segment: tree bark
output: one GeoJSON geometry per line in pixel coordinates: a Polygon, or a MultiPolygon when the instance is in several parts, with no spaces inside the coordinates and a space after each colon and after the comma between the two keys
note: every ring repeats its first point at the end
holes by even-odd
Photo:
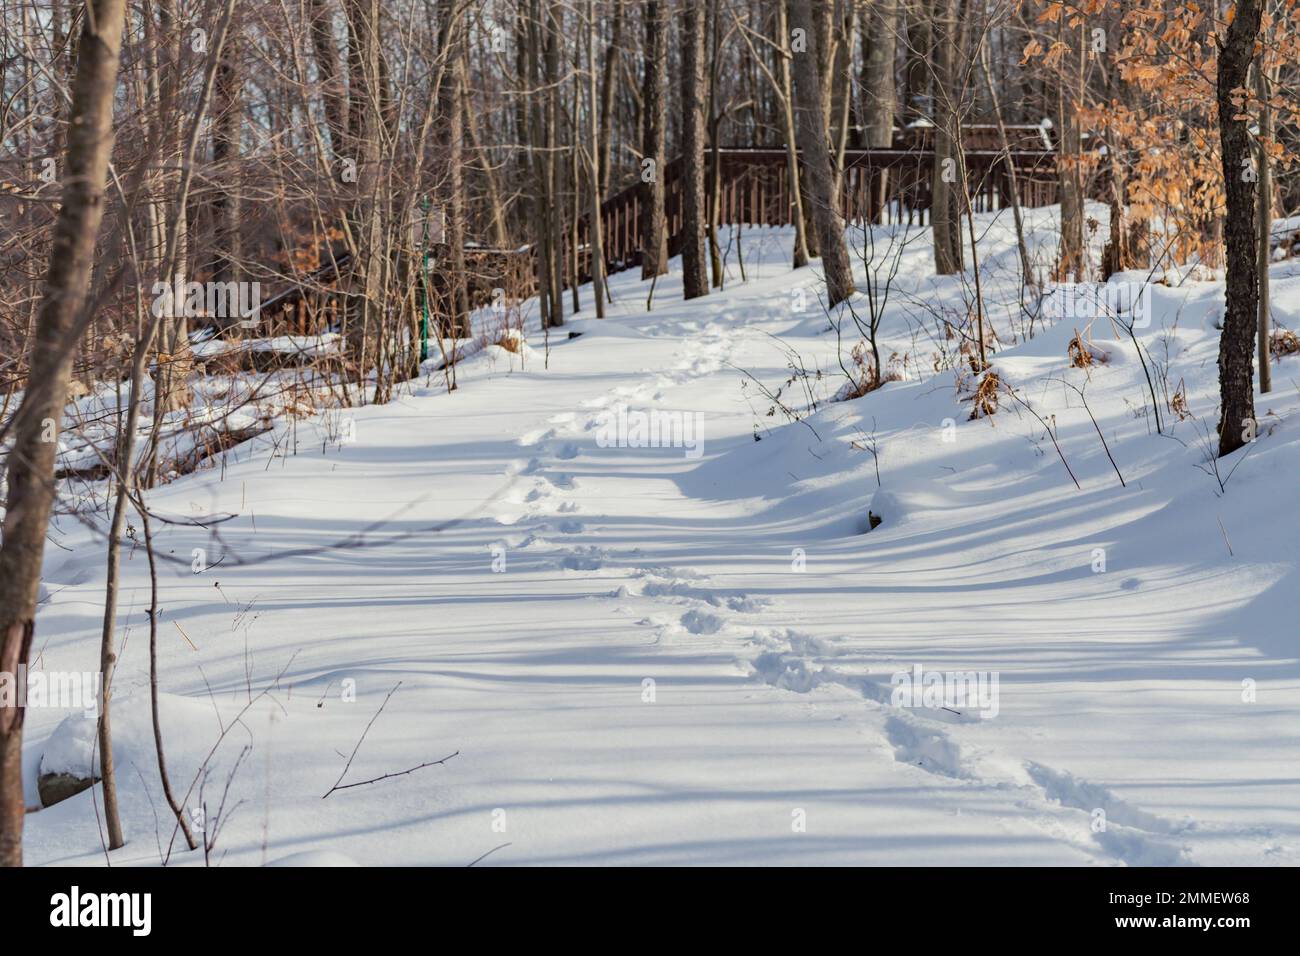
{"type": "Polygon", "coordinates": [[[929,118],[932,112],[930,89],[932,71],[929,64],[932,53],[932,5],[943,0],[911,0],[906,9],[906,28],[907,40],[906,61],[904,69],[904,119],[908,123],[929,118]]]}
{"type": "Polygon", "coordinates": [[[552,304],[551,323],[556,326],[563,325],[563,294],[566,269],[565,256],[565,220],[562,183],[565,177],[559,153],[558,130],[560,119],[559,97],[562,81],[560,67],[560,46],[563,26],[562,21],[563,12],[558,0],[546,0],[545,44],[543,54],[546,83],[544,137],[548,177],[546,196],[549,211],[550,241],[553,264],[550,273],[552,284],[552,304]]]}
{"type": "Polygon", "coordinates": [[[778,55],[781,90],[779,95],[787,160],[787,175],[792,206],[791,217],[795,225],[795,238],[792,267],[796,269],[806,266],[812,253],[808,227],[810,218],[805,214],[804,191],[800,176],[798,148],[799,138],[795,113],[795,96],[791,74],[791,60],[794,55],[791,44],[788,13],[786,0],[777,0],[777,17],[780,48],[778,55]]]}
{"type": "Polygon", "coordinates": [[[959,181],[960,159],[955,152],[961,147],[957,140],[961,91],[956,89],[957,51],[957,0],[938,0],[931,28],[934,46],[934,158],[930,212],[933,237],[935,272],[940,275],[952,275],[962,271],[964,265],[961,231],[961,199],[967,187],[965,183],[959,181]]]}
{"type": "Polygon", "coordinates": [[[897,104],[895,65],[898,24],[898,0],[876,0],[863,6],[861,16],[862,20],[863,48],[862,87],[864,106],[865,147],[870,148],[889,148],[892,144],[892,134],[897,104]]]}
{"type": "Polygon", "coordinates": [[[705,120],[704,115],[704,65],[705,21],[702,0],[684,0],[681,23],[682,65],[681,103],[682,107],[682,225],[681,248],[684,299],[690,299],[705,295],[709,292],[704,243],[706,204],[704,181],[705,120]]]}
{"type": "Polygon", "coordinates": [[[333,12],[325,0],[309,0],[310,33],[320,84],[331,148],[337,158],[343,151],[346,134],[347,113],[345,101],[346,97],[340,70],[339,54],[334,37],[333,12]]]}
{"type": "Polygon", "coordinates": [[[445,236],[449,287],[447,293],[448,334],[464,338],[470,334],[468,297],[465,279],[465,266],[464,133],[464,101],[465,71],[461,49],[466,28],[460,4],[453,0],[444,0],[440,48],[447,61],[447,72],[440,93],[444,137],[443,144],[447,164],[444,182],[444,201],[447,212],[445,236]]]}
{"type": "Polygon", "coordinates": [[[533,259],[536,265],[536,279],[541,324],[545,330],[557,323],[553,317],[557,314],[557,307],[552,301],[554,286],[551,275],[554,264],[551,248],[552,231],[550,221],[554,209],[548,199],[550,187],[549,157],[544,151],[542,96],[538,92],[542,82],[540,6],[537,0],[530,0],[526,13],[522,2],[518,8],[516,43],[519,71],[518,119],[527,131],[528,161],[533,181],[533,232],[535,239],[533,259]]]}
{"type": "Polygon", "coordinates": [[[642,280],[667,273],[667,243],[664,194],[666,121],[667,13],[666,0],[649,0],[644,8],[645,40],[645,69],[642,94],[643,128],[642,155],[653,164],[642,170],[643,216],[641,222],[642,280]]]}
{"type": "MultiPolygon", "coordinates": [[[[104,187],[113,140],[112,117],[126,0],[88,0],[90,15],[83,18],[67,139],[62,202],[57,215],[46,283],[32,346],[29,386],[15,419],[14,440],[7,463],[9,489],[0,554],[0,670],[16,675],[27,666],[33,634],[46,528],[55,496],[54,476],[58,429],[62,420],[73,354],[66,341],[86,300],[92,272],[95,244],[104,211],[104,187]]],[[[24,806],[21,762],[24,708],[0,708],[0,865],[21,866],[24,806]]]]}
{"type": "Polygon", "coordinates": [[[722,255],[718,235],[722,183],[719,132],[723,116],[719,100],[719,75],[722,39],[720,28],[720,16],[716,5],[711,4],[707,16],[707,26],[710,39],[710,49],[708,69],[708,86],[707,111],[710,158],[708,170],[706,234],[713,287],[721,289],[724,283],[722,255]]]}
{"type": "Polygon", "coordinates": [[[1061,212],[1061,234],[1057,268],[1057,277],[1066,281],[1085,281],[1084,202],[1082,191],[1082,131],[1080,119],[1083,79],[1082,57],[1086,56],[1082,35],[1078,39],[1078,49],[1071,48],[1064,15],[1058,23],[1058,41],[1066,44],[1068,52],[1063,60],[1063,71],[1059,79],[1057,103],[1057,127],[1060,136],[1057,173],[1061,212]]]}
{"type": "Polygon", "coordinates": [[[1255,76],[1257,95],[1261,103],[1258,183],[1258,247],[1257,252],[1259,293],[1257,351],[1261,393],[1271,392],[1271,353],[1270,286],[1269,270],[1271,259],[1271,240],[1273,209],[1273,187],[1271,162],[1267,149],[1274,137],[1270,78],[1261,55],[1256,65],[1255,76]]]}
{"type": "Polygon", "coordinates": [[[603,227],[601,215],[601,196],[602,166],[597,71],[595,8],[594,0],[588,0],[587,7],[588,70],[589,173],[589,196],[590,200],[588,232],[591,265],[592,287],[597,318],[605,318],[604,256],[603,227]]]}
{"type": "Polygon", "coordinates": [[[601,170],[600,191],[602,197],[608,194],[610,182],[610,172],[612,165],[611,132],[613,119],[616,75],[620,64],[623,27],[625,19],[625,0],[614,0],[614,13],[609,42],[605,52],[602,75],[599,145],[598,155],[601,170]]]}
{"type": "Polygon", "coordinates": [[[1250,170],[1250,136],[1247,118],[1237,118],[1244,108],[1233,102],[1234,92],[1246,85],[1260,24],[1263,0],[1238,0],[1233,20],[1220,47],[1217,71],[1218,118],[1226,200],[1225,231],[1226,263],[1225,309],[1218,361],[1221,399],[1221,416],[1219,424],[1219,456],[1227,455],[1244,445],[1254,433],[1253,363],[1259,300],[1255,177],[1250,170]]]}
{"type": "MultiPolygon", "coordinates": [[[[818,56],[816,32],[813,27],[813,12],[811,0],[790,0],[790,25],[793,30],[804,29],[808,46],[805,53],[794,53],[794,79],[799,149],[803,159],[812,214],[815,225],[827,291],[827,306],[833,306],[847,298],[855,291],[838,200],[833,191],[833,170],[825,125],[821,83],[817,68],[818,56]]],[[[816,0],[820,6],[828,0],[816,0]]]]}
{"type": "MultiPolygon", "coordinates": [[[[214,233],[213,280],[219,282],[238,282],[240,278],[241,243],[240,239],[241,187],[239,172],[242,120],[242,75],[239,60],[240,46],[237,34],[227,37],[225,52],[217,68],[212,136],[212,152],[214,175],[218,182],[213,203],[214,233]]],[[[243,316],[235,314],[228,307],[226,316],[208,318],[222,329],[238,326],[243,316]]]]}

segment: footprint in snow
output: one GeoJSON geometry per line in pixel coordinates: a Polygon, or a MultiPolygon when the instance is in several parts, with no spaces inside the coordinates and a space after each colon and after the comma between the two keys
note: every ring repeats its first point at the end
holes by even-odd
{"type": "Polygon", "coordinates": [[[547,440],[555,437],[556,433],[554,429],[540,429],[525,433],[518,440],[518,444],[525,447],[533,446],[547,440]]]}
{"type": "Polygon", "coordinates": [[[562,557],[558,563],[558,567],[566,570],[587,571],[598,570],[603,567],[605,555],[602,550],[593,546],[588,548],[575,550],[562,557]]]}
{"type": "Polygon", "coordinates": [[[681,625],[690,633],[703,635],[714,634],[720,631],[727,622],[721,617],[706,611],[696,610],[691,610],[681,617],[681,625]]]}

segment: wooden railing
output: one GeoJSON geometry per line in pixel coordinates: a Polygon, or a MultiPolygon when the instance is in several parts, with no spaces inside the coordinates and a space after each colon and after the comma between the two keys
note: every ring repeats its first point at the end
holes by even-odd
{"type": "MultiPolygon", "coordinates": [[[[928,224],[934,159],[933,151],[910,149],[847,149],[841,186],[841,212],[847,222],[881,224],[905,222],[920,226],[928,224]]],[[[725,148],[720,150],[719,223],[752,226],[779,226],[793,224],[787,153],[779,148],[725,148]]],[[[640,236],[644,187],[635,183],[602,203],[603,248],[607,274],[640,264],[640,236]]],[[[1006,155],[1000,150],[966,150],[965,157],[969,194],[976,213],[1008,208],[1012,199],[1006,155]]],[[[1056,202],[1055,152],[1043,150],[1011,152],[1022,205],[1029,208],[1056,202]]],[[[665,205],[670,255],[679,252],[682,223],[682,161],[677,157],[664,170],[665,205]]],[[[578,228],[580,282],[590,278],[591,266],[588,218],[583,217],[578,228]]],[[[567,249],[566,262],[571,262],[572,251],[567,249]]]]}
{"type": "MultiPolygon", "coordinates": [[[[841,212],[847,223],[928,225],[935,152],[915,147],[886,149],[847,149],[840,191],[841,212]]],[[[793,221],[788,158],[784,148],[720,148],[719,223],[753,227],[790,225],[793,221]]],[[[262,334],[313,334],[338,325],[344,284],[351,262],[345,253],[262,304],[262,316],[270,320],[262,334]]],[[[535,294],[536,248],[527,246],[512,251],[466,247],[466,280],[472,307],[486,305],[501,287],[511,302],[535,294]]],[[[602,203],[603,249],[607,275],[640,265],[644,187],[635,183],[602,203]]],[[[964,155],[971,206],[977,213],[1009,208],[1011,192],[1007,154],[999,150],[967,148],[964,155]]],[[[1029,208],[1056,202],[1055,152],[1049,150],[1020,150],[1008,154],[1016,172],[1021,204],[1029,208]]],[[[666,220],[670,255],[679,253],[682,236],[682,160],[668,162],[664,175],[666,220]]],[[[564,286],[570,287],[576,265],[579,283],[591,280],[591,248],[588,216],[577,222],[575,257],[572,234],[565,231],[564,286]]],[[[431,273],[435,294],[441,297],[447,274],[435,268],[431,273]]],[[[711,176],[713,153],[707,153],[706,184],[711,176]]]]}

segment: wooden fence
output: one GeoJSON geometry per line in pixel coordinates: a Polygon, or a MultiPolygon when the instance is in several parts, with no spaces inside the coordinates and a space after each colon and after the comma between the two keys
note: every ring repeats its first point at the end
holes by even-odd
{"type": "MultiPolygon", "coordinates": [[[[934,151],[913,149],[847,149],[840,192],[841,212],[846,222],[929,224],[934,151]]],[[[788,158],[784,148],[722,148],[720,153],[719,223],[753,226],[780,226],[793,224],[788,158]]],[[[604,257],[607,273],[622,271],[640,263],[644,186],[636,183],[607,200],[602,207],[604,257]]],[[[975,212],[988,212],[1011,206],[1010,176],[1005,154],[999,150],[967,149],[965,153],[968,187],[975,212]]],[[[1017,175],[1021,204],[1028,208],[1056,202],[1055,152],[1049,150],[1021,151],[1009,154],[1017,175]]],[[[664,172],[665,204],[670,254],[679,252],[682,224],[682,160],[672,160],[664,172]]],[[[591,277],[589,221],[585,216],[578,228],[579,265],[583,281],[591,277]]],[[[566,249],[566,262],[572,262],[572,250],[566,249]]],[[[712,164],[712,152],[705,157],[712,164]]]]}
{"type": "MultiPolygon", "coordinates": [[[[846,150],[840,192],[841,214],[848,223],[928,225],[935,154],[926,140],[905,148],[846,150]]],[[[719,149],[718,223],[752,227],[789,225],[793,223],[788,156],[783,148],[727,148],[719,149]]],[[[1023,207],[1044,206],[1056,202],[1055,151],[1020,149],[1013,152],[968,146],[964,154],[971,205],[976,212],[991,212],[1011,206],[1010,167],[1014,166],[1023,207]]],[[[314,334],[339,325],[346,278],[350,271],[350,258],[345,253],[263,304],[262,316],[270,320],[261,334],[314,334]]],[[[497,288],[504,288],[509,301],[518,301],[536,293],[536,247],[502,250],[466,247],[468,297],[473,308],[487,304],[497,288]]],[[[640,265],[644,187],[637,183],[610,197],[602,204],[603,248],[607,275],[640,265]]],[[[564,286],[570,288],[576,267],[579,283],[591,280],[590,217],[581,218],[575,230],[565,229],[564,286]]],[[[682,160],[678,157],[663,170],[669,253],[678,254],[682,238],[682,160]]],[[[436,298],[443,298],[446,275],[436,267],[430,271],[436,298]]],[[[712,175],[713,150],[707,153],[706,185],[712,175]]],[[[1030,132],[1040,137],[1044,135],[1036,126],[1030,132]]]]}

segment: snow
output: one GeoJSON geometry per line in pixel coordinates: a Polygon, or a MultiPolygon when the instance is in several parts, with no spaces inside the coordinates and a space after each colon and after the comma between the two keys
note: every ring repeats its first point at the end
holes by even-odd
{"type": "MultiPolygon", "coordinates": [[[[230,791],[212,860],[223,865],[469,864],[685,864],[1295,864],[1300,862],[1300,783],[1295,746],[1300,673],[1293,619],[1300,574],[1300,537],[1287,514],[1300,458],[1296,356],[1274,366],[1275,393],[1257,399],[1259,439],[1212,471],[1207,450],[1217,411],[1216,352],[1223,285],[1182,272],[1151,288],[1151,324],[1135,330],[1153,377],[1186,396],[1186,420],[1161,405],[1165,435],[1156,434],[1146,373],[1128,333],[1107,320],[1066,317],[1026,338],[1009,212],[976,217],[997,374],[1043,421],[1005,393],[994,416],[970,420],[973,379],[944,323],[965,323],[970,277],[933,277],[928,231],[877,229],[877,250],[906,237],[880,335],[902,378],[851,402],[830,401],[843,382],[832,325],[816,301],[817,269],[789,270],[790,232],[754,228],[723,238],[730,272],[726,291],[683,303],[678,270],[658,281],[651,313],[637,273],[612,276],[610,318],[582,314],[546,339],[531,325],[523,357],[491,343],[463,362],[452,394],[432,366],[391,404],[346,410],[354,425],[341,440],[335,411],[230,450],[224,470],[196,471],[150,493],[161,565],[160,680],[172,787],[211,821],[228,782],[230,791]],[[702,455],[596,441],[618,407],[702,416],[702,455]],[[899,681],[920,674],[997,676],[995,715],[937,693],[900,704],[899,681]],[[775,391],[791,378],[790,349],[813,374],[781,392],[801,421],[788,421],[740,370],[775,391]],[[1079,332],[1103,361],[1071,369],[1066,347],[1079,332]]],[[[127,542],[118,635],[125,641],[113,692],[115,755],[128,842],[113,861],[157,865],[171,836],[148,723],[148,574],[142,547],[127,542]]],[[[35,644],[45,670],[95,668],[102,601],[102,537],[64,516],[49,551],[35,644]]],[[[37,864],[103,864],[91,797],[99,787],[27,817],[26,859],[37,864]]],[[[1274,322],[1294,329],[1300,316],[1300,262],[1273,266],[1274,322]]],[[[33,805],[37,765],[64,713],[29,711],[24,774],[33,805]]],[[[1046,263],[1055,244],[1055,209],[1028,211],[1033,253],[1046,263]]],[[[169,864],[202,865],[178,840],[169,864]]],[[[857,339],[846,319],[843,352],[857,339]]]]}

